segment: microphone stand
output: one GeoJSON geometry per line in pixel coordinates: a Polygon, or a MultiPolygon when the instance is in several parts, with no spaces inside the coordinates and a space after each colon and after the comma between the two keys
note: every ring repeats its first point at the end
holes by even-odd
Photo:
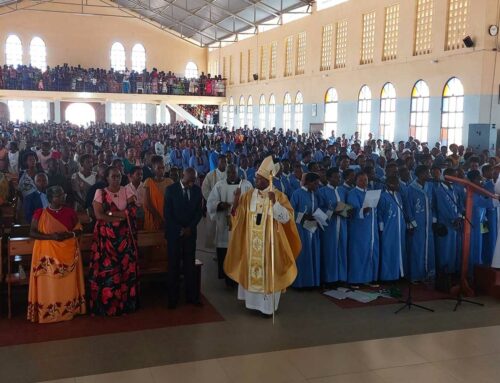
{"type": "MultiPolygon", "coordinates": [[[[406,279],[408,283],[408,295],[406,300],[399,300],[399,303],[404,303],[399,309],[395,311],[395,315],[399,313],[407,307],[409,311],[413,307],[414,307],[431,312],[434,312],[434,310],[419,304],[414,303],[412,291],[413,289],[413,285],[411,279],[411,275],[412,271],[411,264],[412,257],[411,256],[411,252],[408,251],[408,246],[405,246],[405,252],[408,263],[408,276],[406,279]]],[[[409,218],[405,211],[399,203],[397,199],[394,195],[389,192],[389,194],[396,204],[398,208],[403,215],[404,220],[407,228],[411,229],[410,230],[415,228],[409,218]]],[[[380,179],[375,179],[375,181],[385,185],[387,183],[380,179]]]]}
{"type": "MultiPolygon", "coordinates": [[[[419,304],[414,303],[413,296],[413,284],[411,280],[412,270],[412,260],[411,251],[408,251],[408,246],[405,246],[405,251],[408,263],[408,274],[407,278],[408,286],[408,295],[406,300],[400,300],[399,303],[404,303],[399,309],[395,311],[395,315],[399,313],[406,308],[411,311],[412,306],[430,312],[434,312],[434,310],[419,304]]],[[[402,213],[406,225],[410,230],[415,228],[404,210],[400,205],[395,196],[390,193],[389,194],[394,200],[399,209],[402,213]]]]}

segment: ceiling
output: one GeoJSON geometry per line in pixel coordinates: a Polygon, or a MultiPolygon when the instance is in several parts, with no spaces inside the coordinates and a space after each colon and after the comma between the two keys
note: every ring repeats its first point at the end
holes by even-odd
{"type": "Polygon", "coordinates": [[[300,9],[305,6],[311,6],[314,1],[310,0],[113,0],[113,2],[138,14],[142,17],[155,22],[165,28],[175,32],[181,37],[202,46],[208,46],[213,44],[237,40],[237,35],[242,33],[247,34],[252,34],[256,33],[258,26],[268,23],[280,23],[282,14],[298,12],[312,12],[310,7],[306,10],[300,9]]]}

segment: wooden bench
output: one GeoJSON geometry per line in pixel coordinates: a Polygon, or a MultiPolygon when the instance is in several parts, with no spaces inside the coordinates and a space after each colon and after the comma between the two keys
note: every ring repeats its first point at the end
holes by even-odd
{"type": "MultiPolygon", "coordinates": [[[[5,276],[5,280],[7,284],[8,313],[8,317],[11,318],[12,312],[12,286],[17,285],[25,285],[29,283],[29,276],[22,278],[19,273],[12,270],[13,262],[22,258],[31,264],[31,257],[35,239],[28,237],[14,237],[16,238],[6,237],[7,261],[7,272],[5,276]]],[[[147,275],[167,273],[167,264],[166,255],[160,259],[153,259],[146,254],[140,256],[138,261],[139,265],[140,275],[147,275]]],[[[155,232],[143,231],[138,231],[138,243],[139,253],[141,248],[148,248],[166,244],[164,237],[164,233],[160,231],[155,232]]],[[[87,255],[89,254],[93,241],[93,234],[83,234],[80,238],[80,248],[84,262],[89,259],[87,255]]],[[[199,290],[201,287],[201,268],[203,264],[200,260],[196,259],[196,265],[198,285],[199,290]]],[[[3,263],[2,251],[0,246],[0,263],[3,263]]]]}

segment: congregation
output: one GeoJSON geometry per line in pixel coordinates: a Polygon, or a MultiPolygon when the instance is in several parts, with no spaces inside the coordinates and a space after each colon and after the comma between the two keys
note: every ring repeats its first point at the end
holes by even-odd
{"type": "MultiPolygon", "coordinates": [[[[84,128],[65,123],[49,123],[7,123],[1,127],[0,160],[2,201],[9,201],[19,195],[20,218],[31,225],[31,233],[41,248],[52,245],[53,258],[36,255],[45,253],[34,248],[30,282],[28,319],[37,322],[66,320],[88,311],[97,315],[118,315],[136,310],[139,278],[137,267],[137,229],[165,230],[169,268],[169,308],[175,308],[179,301],[179,275],[184,267],[187,303],[200,305],[199,293],[194,290],[194,267],[197,226],[205,212],[215,224],[207,226],[206,246],[216,248],[219,276],[230,287],[240,284],[238,297],[247,301],[247,307],[271,314],[274,308],[260,305],[235,276],[234,262],[233,223],[240,200],[249,201],[253,190],[267,190],[275,201],[275,219],[291,233],[288,260],[295,265],[286,280],[298,289],[347,284],[356,289],[361,284],[375,286],[381,281],[396,281],[405,276],[414,282],[434,280],[443,276],[455,277],[460,270],[466,195],[464,186],[449,181],[448,176],[465,179],[493,193],[500,173],[500,160],[497,153],[477,152],[463,146],[424,143],[412,138],[394,143],[368,136],[363,140],[357,132],[349,138],[332,131],[329,136],[280,130],[236,129],[214,126],[199,129],[182,122],[166,125],[119,125],[96,123],[84,128]],[[89,292],[85,294],[81,258],[75,256],[76,238],[83,233],[78,218],[86,214],[94,223],[94,240],[88,278],[89,292]],[[67,284],[57,290],[64,309],[55,306],[54,297],[44,292],[50,283],[67,284]],[[379,200],[372,206],[365,204],[367,191],[381,190],[379,200]],[[63,277],[55,280],[34,277],[56,272],[63,277]],[[269,156],[277,171],[265,173],[269,156]],[[265,184],[262,174],[273,174],[272,186],[265,184]]],[[[470,272],[476,264],[490,265],[494,256],[498,225],[498,205],[494,199],[475,194],[470,247],[470,272]]]]}
{"type": "Polygon", "coordinates": [[[92,68],[84,68],[79,65],[75,67],[66,63],[51,68],[47,67],[45,71],[30,65],[8,65],[0,66],[0,89],[75,92],[152,94],[217,96],[222,98],[225,94],[226,80],[219,75],[213,77],[209,74],[205,75],[202,71],[200,76],[189,78],[177,75],[170,71],[160,71],[154,68],[150,71],[144,69],[141,73],[127,68],[122,71],[112,69],[92,68]]]}

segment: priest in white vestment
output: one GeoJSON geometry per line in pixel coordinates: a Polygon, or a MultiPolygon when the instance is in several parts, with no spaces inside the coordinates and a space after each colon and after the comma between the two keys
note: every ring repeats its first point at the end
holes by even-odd
{"type": "MultiPolygon", "coordinates": [[[[204,179],[202,186],[202,194],[205,200],[208,201],[209,196],[212,190],[217,183],[218,182],[226,179],[226,174],[227,160],[224,155],[219,155],[216,169],[208,173],[204,179]]],[[[205,222],[207,227],[205,246],[207,249],[211,249],[215,248],[215,241],[214,241],[216,232],[215,225],[213,225],[210,218],[207,218],[205,222]]]]}
{"type": "Polygon", "coordinates": [[[223,266],[225,257],[227,252],[228,240],[230,233],[231,209],[234,199],[235,190],[239,189],[241,193],[245,193],[253,188],[251,183],[247,180],[238,178],[237,167],[233,164],[229,164],[226,171],[227,175],[226,179],[216,183],[211,192],[207,200],[207,211],[211,220],[215,222],[216,231],[215,236],[215,242],[218,265],[218,279],[225,279],[227,287],[231,287],[234,283],[224,272],[223,266]]]}

